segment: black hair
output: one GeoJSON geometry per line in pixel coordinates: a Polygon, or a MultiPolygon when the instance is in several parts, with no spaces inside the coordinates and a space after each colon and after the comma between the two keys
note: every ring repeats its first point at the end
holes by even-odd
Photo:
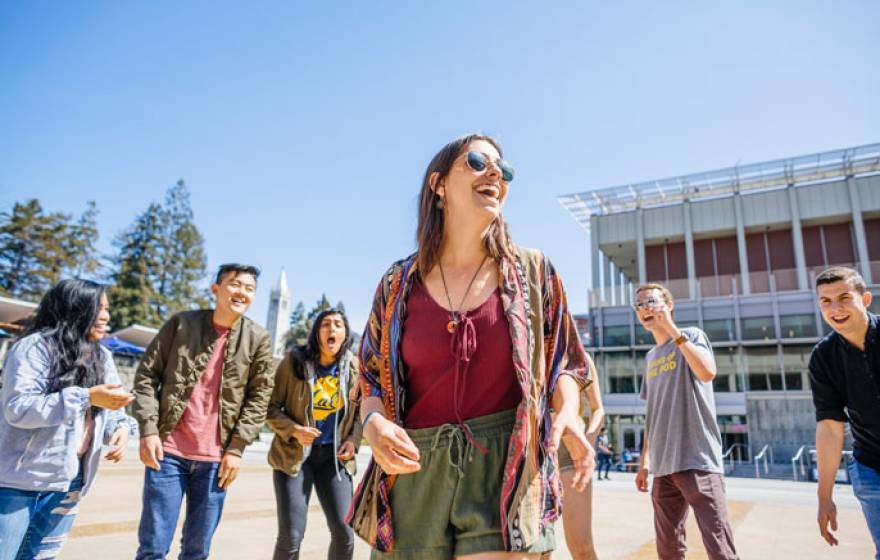
{"type": "Polygon", "coordinates": [[[318,363],[320,359],[321,355],[319,336],[320,327],[324,318],[331,315],[338,315],[342,318],[346,332],[344,341],[336,355],[336,361],[339,362],[352,345],[353,338],[348,319],[343,311],[336,308],[329,308],[320,312],[315,319],[312,326],[305,345],[294,348],[294,357],[301,361],[309,360],[318,363]]]}
{"type": "Polygon", "coordinates": [[[215,279],[215,284],[220,284],[226,275],[231,272],[236,273],[236,275],[243,273],[252,275],[256,281],[259,277],[261,270],[257,267],[252,265],[248,265],[237,263],[226,263],[219,266],[215,279]]]}
{"type": "Polygon", "coordinates": [[[102,298],[108,287],[91,281],[78,279],[66,279],[58,283],[46,293],[39,304],[33,324],[27,334],[40,333],[45,337],[50,349],[48,374],[49,380],[47,393],[53,393],[72,386],[90,388],[102,382],[104,371],[103,350],[99,342],[89,340],[90,331],[98,316],[102,298]]]}

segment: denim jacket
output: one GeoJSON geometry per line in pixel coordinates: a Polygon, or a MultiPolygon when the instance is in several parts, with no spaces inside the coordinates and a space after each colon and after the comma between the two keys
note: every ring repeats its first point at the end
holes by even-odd
{"type": "MultiPolygon", "coordinates": [[[[80,459],[76,453],[83,439],[86,413],[90,407],[88,390],[82,387],[72,386],[53,393],[46,393],[48,383],[49,347],[43,335],[37,332],[20,340],[10,349],[4,362],[0,400],[3,412],[0,423],[0,486],[29,491],[66,491],[80,469],[80,459]]],[[[118,428],[130,429],[132,424],[122,409],[114,411],[100,409],[94,418],[94,433],[92,442],[82,459],[83,482],[82,495],[86,494],[94,481],[101,455],[102,443],[106,444],[118,428]]],[[[120,384],[120,380],[110,352],[102,347],[104,362],[104,383],[120,384]]]]}

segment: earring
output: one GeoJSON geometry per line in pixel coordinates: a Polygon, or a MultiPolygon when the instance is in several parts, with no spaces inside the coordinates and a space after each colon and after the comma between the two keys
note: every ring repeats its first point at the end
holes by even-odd
{"type": "Polygon", "coordinates": [[[443,198],[438,196],[438,198],[436,202],[436,208],[442,210],[444,207],[444,202],[443,198]]]}

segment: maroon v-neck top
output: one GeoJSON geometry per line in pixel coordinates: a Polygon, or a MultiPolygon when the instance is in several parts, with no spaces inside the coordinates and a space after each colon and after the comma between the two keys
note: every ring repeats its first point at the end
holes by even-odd
{"type": "Polygon", "coordinates": [[[484,303],[464,313],[455,332],[451,333],[446,329],[452,314],[436,303],[419,280],[415,281],[408,299],[406,317],[403,324],[402,357],[407,369],[407,412],[404,420],[406,428],[428,428],[448,423],[452,424],[516,407],[522,399],[522,391],[517,381],[512,361],[512,346],[507,319],[504,314],[498,289],[484,303]],[[456,375],[458,375],[458,414],[456,414],[456,375]],[[470,349],[465,352],[459,351],[462,343],[470,349]]]}

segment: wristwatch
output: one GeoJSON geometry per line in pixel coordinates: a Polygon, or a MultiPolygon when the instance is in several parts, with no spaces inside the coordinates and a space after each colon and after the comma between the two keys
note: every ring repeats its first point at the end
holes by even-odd
{"type": "Polygon", "coordinates": [[[683,333],[678,336],[678,337],[674,339],[674,343],[676,346],[680,346],[686,342],[688,341],[688,340],[687,336],[683,333]]]}

